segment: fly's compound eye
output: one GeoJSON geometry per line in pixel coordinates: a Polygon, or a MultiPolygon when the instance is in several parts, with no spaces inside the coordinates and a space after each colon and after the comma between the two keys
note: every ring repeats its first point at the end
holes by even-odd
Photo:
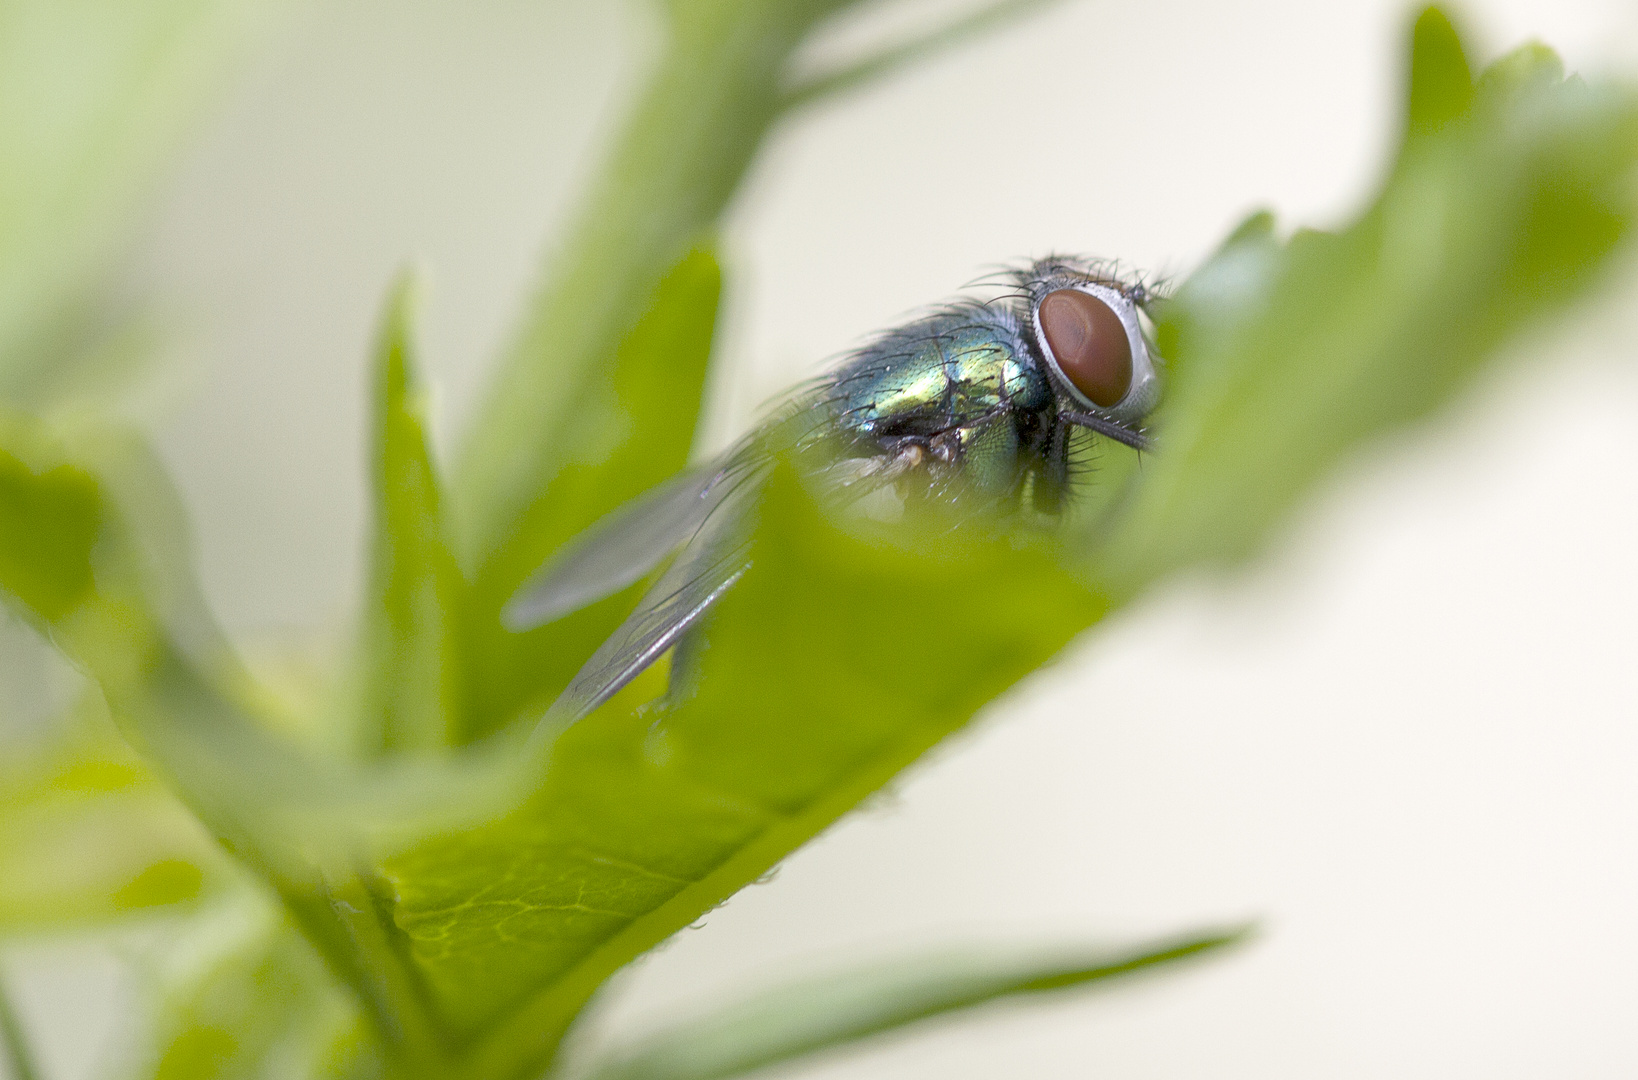
{"type": "Polygon", "coordinates": [[[1043,336],[1061,373],[1085,397],[1100,407],[1109,408],[1121,401],[1131,388],[1133,379],[1133,358],[1126,327],[1111,306],[1099,298],[1076,289],[1061,289],[1048,294],[1039,305],[1038,316],[1043,336]]]}

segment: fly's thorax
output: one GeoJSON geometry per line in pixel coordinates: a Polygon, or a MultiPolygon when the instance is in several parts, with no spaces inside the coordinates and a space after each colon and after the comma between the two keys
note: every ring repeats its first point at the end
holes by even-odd
{"type": "Polygon", "coordinates": [[[975,306],[943,312],[888,333],[855,356],[832,376],[824,396],[840,450],[828,475],[832,482],[855,493],[891,486],[902,496],[927,495],[939,500],[970,492],[959,500],[1005,498],[1018,489],[1039,432],[1052,413],[1055,398],[1040,362],[1021,337],[1019,320],[1011,308],[975,306]]]}
{"type": "Polygon", "coordinates": [[[896,330],[867,347],[834,375],[832,396],[837,425],[860,436],[883,440],[933,436],[1021,411],[1048,408],[1052,394],[1044,372],[1022,340],[1016,318],[1010,311],[983,307],[943,313],[896,330]]]}

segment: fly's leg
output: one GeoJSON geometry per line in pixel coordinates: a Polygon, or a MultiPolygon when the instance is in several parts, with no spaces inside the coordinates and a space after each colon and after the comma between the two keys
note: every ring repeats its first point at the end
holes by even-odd
{"type": "Polygon", "coordinates": [[[1044,446],[1033,467],[1032,508],[1039,513],[1049,515],[1058,513],[1062,506],[1064,492],[1068,482],[1068,470],[1070,427],[1062,423],[1052,423],[1044,433],[1044,446]]]}

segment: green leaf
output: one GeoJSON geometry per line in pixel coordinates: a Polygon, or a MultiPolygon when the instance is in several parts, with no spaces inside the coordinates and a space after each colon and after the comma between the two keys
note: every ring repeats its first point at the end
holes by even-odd
{"type": "Polygon", "coordinates": [[[922,956],[875,962],[862,969],[773,988],[642,1041],[588,1071],[589,1080],[720,1080],[839,1048],[885,1032],[1003,1000],[1092,986],[1206,954],[1245,940],[1247,929],[1178,938],[1127,950],[1076,955],[1068,951],[922,956]]]}
{"type": "Polygon", "coordinates": [[[1360,445],[1441,409],[1466,389],[1506,340],[1589,292],[1632,231],[1638,146],[1638,98],[1626,87],[1564,79],[1556,56],[1540,46],[1526,47],[1491,66],[1466,96],[1467,63],[1443,16],[1431,12],[1416,23],[1409,137],[1381,193],[1355,223],[1336,234],[1301,231],[1284,245],[1259,227],[1237,238],[1189,279],[1159,315],[1175,374],[1156,422],[1162,445],[1101,560],[1107,578],[1123,594],[1182,567],[1242,560],[1258,548],[1299,499],[1360,445]]]}
{"type": "Polygon", "coordinates": [[[508,820],[464,835],[435,838],[388,861],[384,869],[397,894],[395,916],[440,1007],[460,1031],[484,1031],[473,1061],[478,1071],[507,1072],[551,1044],[605,977],[765,872],[968,719],[979,707],[1049,658],[1106,609],[1103,599],[1064,568],[1038,539],[997,540],[965,531],[906,529],[862,540],[829,523],[794,479],[777,482],[766,497],[752,572],[726,599],[714,619],[699,670],[698,695],[660,714],[640,708],[645,689],[634,688],[560,737],[534,802],[508,820]],[[886,612],[943,612],[937,633],[922,633],[886,612]]]}
{"type": "Polygon", "coordinates": [[[382,329],[374,366],[372,484],[374,523],[368,591],[364,606],[362,676],[365,682],[360,711],[360,740],[365,751],[436,749],[449,743],[458,702],[456,680],[458,665],[451,624],[460,604],[462,580],[445,537],[439,479],[425,428],[425,396],[415,382],[411,352],[414,283],[406,276],[394,289],[382,329]]]}
{"type": "Polygon", "coordinates": [[[477,737],[514,718],[522,708],[547,704],[630,609],[636,589],[624,592],[525,634],[508,633],[501,625],[500,610],[527,577],[560,546],[607,513],[684,468],[692,441],[710,354],[721,287],[721,272],[710,250],[698,247],[673,266],[641,308],[643,315],[623,338],[584,398],[572,424],[564,430],[555,451],[563,460],[559,473],[525,515],[515,534],[478,570],[464,624],[472,703],[466,738],[477,737]]]}
{"type": "Polygon", "coordinates": [[[27,415],[0,411],[0,596],[36,625],[49,624],[50,641],[97,678],[128,679],[157,637],[168,637],[184,652],[228,681],[245,679],[205,603],[194,578],[184,511],[173,487],[145,440],[120,426],[81,418],[52,425],[27,415]]]}
{"type": "Polygon", "coordinates": [[[1407,135],[1412,138],[1435,134],[1464,115],[1470,107],[1473,94],[1473,79],[1460,39],[1447,16],[1437,8],[1427,8],[1414,24],[1407,104],[1407,135]]]}
{"type": "MultiPolygon", "coordinates": [[[[419,833],[461,826],[516,803],[517,777],[534,761],[474,751],[431,768],[423,764],[356,768],[317,756],[270,730],[253,709],[258,696],[214,638],[172,618],[178,583],[168,578],[175,552],[156,552],[145,500],[108,477],[127,478],[130,453],[98,470],[100,532],[91,553],[93,585],[51,627],[52,641],[98,683],[119,731],[219,843],[270,886],[362,1003],[395,1055],[436,1065],[441,1061],[434,1031],[408,979],[394,977],[405,965],[381,930],[386,917],[355,864],[368,839],[391,839],[399,828],[419,833]]],[[[136,867],[110,901],[115,908],[175,899],[193,883],[179,860],[123,862],[116,852],[105,867],[110,875],[136,867]]],[[[92,472],[36,425],[0,426],[0,447],[26,447],[42,461],[92,472]]],[[[76,823],[59,815],[20,835],[16,857],[39,851],[38,837],[74,840],[76,823]]],[[[128,443],[91,432],[73,447],[99,460],[128,443]]],[[[141,861],[153,845],[133,844],[128,859],[141,861]]],[[[43,873],[34,886],[46,891],[61,882],[43,873]]],[[[80,884],[101,888],[106,882],[88,873],[80,884]]],[[[66,860],[58,872],[73,872],[66,860]]]]}
{"type": "MultiPolygon", "coordinates": [[[[1551,53],[1523,49],[1474,81],[1448,22],[1426,15],[1417,29],[1405,146],[1379,199],[1346,231],[1278,240],[1266,216],[1245,224],[1159,316],[1173,381],[1156,454],[1126,500],[1109,508],[1090,569],[1038,534],[989,535],[980,522],[961,530],[841,528],[786,474],[765,492],[752,569],[712,616],[682,693],[659,702],[660,668],[516,769],[485,771],[474,747],[418,772],[395,760],[357,769],[316,760],[271,734],[152,582],[159,548],[116,469],[0,434],[13,522],[66,523],[48,548],[21,524],[0,535],[3,584],[100,683],[125,732],[229,850],[268,881],[372,1028],[393,1071],[480,1077],[522,1075],[549,1065],[562,1033],[611,974],[786,857],[1128,597],[1175,570],[1244,557],[1347,452],[1448,402],[1510,334],[1585,291],[1630,229],[1638,111],[1626,90],[1564,80],[1551,53]],[[535,786],[521,807],[463,780],[522,776],[535,786]],[[411,787],[446,814],[408,815],[411,787]]],[[[678,258],[722,208],[772,117],[785,58],[824,5],[779,15],[748,5],[676,4],[678,42],[570,246],[561,285],[538,309],[461,473],[481,597],[461,610],[464,741],[549,695],[619,613],[620,599],[506,652],[493,613],[558,541],[682,463],[719,288],[714,261],[678,258]]],[[[399,318],[381,358],[382,553],[376,609],[388,631],[447,638],[423,600],[430,538],[439,536],[430,458],[413,410],[399,318]]],[[[228,1009],[231,987],[295,986],[254,960],[208,990],[181,1030],[176,1073],[226,1071],[269,1006],[228,1009]]],[[[137,901],[179,895],[175,864],[149,860],[159,870],[117,895],[137,901]]],[[[390,641],[377,660],[384,671],[424,654],[390,641]]],[[[401,704],[380,686],[383,716],[401,704]]],[[[391,729],[424,733],[423,717],[391,729]]]]}

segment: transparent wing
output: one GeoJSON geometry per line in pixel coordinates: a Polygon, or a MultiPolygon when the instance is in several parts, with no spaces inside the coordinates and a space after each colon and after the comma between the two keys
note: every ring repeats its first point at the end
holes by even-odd
{"type": "Polygon", "coordinates": [[[676,643],[739,580],[749,566],[751,514],[756,494],[767,472],[765,460],[740,460],[722,472],[704,497],[712,505],[679,554],[630,615],[584,665],[550,709],[548,718],[570,723],[583,718],[616,693],[676,643]]]}
{"type": "Polygon", "coordinates": [[[788,402],[766,423],[706,466],[684,472],[625,503],[587,528],[530,577],[504,607],[501,621],[510,631],[521,632],[565,616],[643,579],[683,544],[691,540],[731,494],[763,471],[774,454],[796,448],[822,427],[807,399],[788,402]]]}
{"type": "Polygon", "coordinates": [[[548,720],[570,723],[579,720],[605,702],[680,640],[748,570],[752,520],[757,495],[779,453],[796,450],[824,434],[824,414],[804,398],[792,401],[709,467],[677,477],[611,514],[584,533],[561,559],[553,562],[511,602],[505,615],[511,626],[556,617],[643,577],[675,549],[677,555],[625,620],[584,665],[548,711],[548,720]],[[584,584],[570,580],[581,573],[587,576],[584,584]]]}
{"type": "Polygon", "coordinates": [[[719,461],[700,469],[684,472],[617,508],[579,534],[562,552],[536,571],[504,608],[501,619],[508,629],[518,633],[551,622],[640,581],[697,531],[721,500],[713,495],[727,477],[729,462],[719,461]]]}

